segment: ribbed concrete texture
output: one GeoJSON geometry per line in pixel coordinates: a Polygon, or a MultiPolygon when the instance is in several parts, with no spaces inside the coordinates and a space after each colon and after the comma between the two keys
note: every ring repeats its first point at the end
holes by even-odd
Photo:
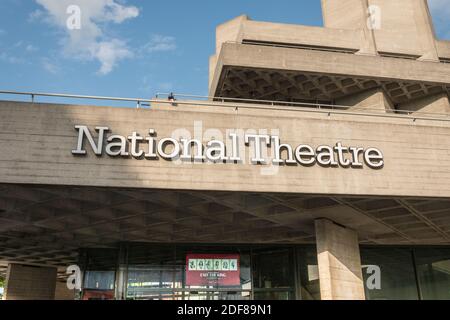
{"type": "Polygon", "coordinates": [[[327,219],[320,219],[315,222],[316,228],[316,235],[321,298],[323,300],[364,300],[365,298],[360,256],[357,233],[355,231],[342,227],[327,219]]]}
{"type": "Polygon", "coordinates": [[[55,297],[55,289],[57,273],[57,269],[50,267],[43,267],[29,266],[17,264],[10,264],[8,267],[5,292],[5,300],[53,300],[55,297]]]}

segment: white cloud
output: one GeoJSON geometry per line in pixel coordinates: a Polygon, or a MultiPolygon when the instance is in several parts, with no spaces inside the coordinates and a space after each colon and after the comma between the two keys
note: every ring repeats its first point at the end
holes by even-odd
{"type": "Polygon", "coordinates": [[[28,17],[28,22],[34,22],[39,20],[45,17],[45,12],[39,9],[36,9],[36,10],[30,13],[28,17]]]}
{"type": "Polygon", "coordinates": [[[95,48],[92,53],[101,63],[101,67],[99,73],[104,75],[110,73],[116,65],[118,61],[123,59],[132,57],[133,55],[127,47],[124,41],[116,39],[106,42],[101,42],[96,44],[95,48]]]}
{"type": "Polygon", "coordinates": [[[133,6],[128,6],[118,3],[114,0],[60,0],[56,1],[52,0],[36,0],[46,11],[44,17],[39,13],[32,14],[33,19],[41,19],[54,25],[64,32],[64,37],[62,41],[63,52],[66,57],[91,61],[96,60],[100,62],[99,74],[108,74],[122,60],[128,58],[133,57],[133,53],[128,47],[125,41],[117,38],[108,37],[107,32],[112,23],[119,24],[129,19],[136,18],[139,14],[139,9],[133,6]],[[81,15],[80,19],[81,23],[80,29],[71,30],[67,28],[67,19],[71,16],[67,12],[67,8],[73,5],[78,6],[81,10],[81,15]]]}
{"type": "Polygon", "coordinates": [[[28,43],[28,44],[21,40],[7,46],[0,46],[0,62],[12,64],[26,64],[30,62],[30,57],[25,55],[24,53],[28,53],[30,54],[39,50],[36,46],[28,43]]]}
{"type": "Polygon", "coordinates": [[[22,58],[14,56],[10,54],[5,51],[4,51],[0,53],[0,61],[2,61],[11,64],[20,64],[24,63],[24,60],[22,58]]]}
{"type": "Polygon", "coordinates": [[[177,48],[176,44],[176,40],[175,38],[170,36],[156,35],[152,35],[152,36],[149,42],[145,44],[142,48],[143,53],[149,53],[175,50],[177,48]]]}
{"type": "Polygon", "coordinates": [[[25,48],[26,51],[31,53],[34,52],[38,51],[39,49],[35,46],[31,44],[28,44],[25,48]]]}
{"type": "Polygon", "coordinates": [[[60,72],[60,68],[54,63],[49,59],[47,58],[43,58],[41,61],[42,67],[48,72],[52,74],[56,74],[60,72]]]}
{"type": "Polygon", "coordinates": [[[118,4],[113,1],[108,1],[109,3],[105,6],[105,10],[103,18],[103,20],[108,21],[113,21],[116,23],[121,23],[126,20],[128,19],[137,17],[139,15],[139,11],[136,7],[132,6],[125,6],[118,4]]]}

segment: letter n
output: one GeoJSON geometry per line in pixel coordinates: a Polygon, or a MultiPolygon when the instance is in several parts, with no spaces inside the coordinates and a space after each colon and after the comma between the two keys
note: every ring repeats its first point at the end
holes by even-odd
{"type": "Polygon", "coordinates": [[[95,154],[99,156],[102,155],[103,148],[104,134],[106,131],[110,131],[108,127],[97,127],[94,129],[98,132],[98,136],[97,145],[95,142],[87,126],[77,125],[76,124],[75,128],[78,132],[78,141],[76,150],[72,150],[72,154],[77,155],[84,155],[88,152],[83,148],[84,137],[86,137],[91,147],[95,154]]]}

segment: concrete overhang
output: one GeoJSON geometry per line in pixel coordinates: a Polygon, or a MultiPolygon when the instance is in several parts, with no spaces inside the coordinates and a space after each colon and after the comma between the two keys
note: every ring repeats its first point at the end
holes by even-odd
{"type": "Polygon", "coordinates": [[[129,188],[115,188],[44,185],[0,184],[0,275],[2,271],[1,266],[9,262],[62,267],[77,263],[77,256],[80,248],[116,248],[122,242],[164,243],[243,244],[312,244],[315,240],[314,220],[324,218],[330,219],[357,231],[361,244],[376,245],[448,245],[450,241],[450,199],[383,197],[350,197],[278,193],[226,192],[129,188]]]}
{"type": "Polygon", "coordinates": [[[293,101],[300,100],[322,100],[329,101],[375,87],[382,87],[394,103],[401,103],[444,91],[450,92],[450,64],[377,56],[360,55],[326,51],[258,45],[229,43],[224,43],[216,62],[215,70],[211,77],[210,96],[222,97],[293,101]]]}

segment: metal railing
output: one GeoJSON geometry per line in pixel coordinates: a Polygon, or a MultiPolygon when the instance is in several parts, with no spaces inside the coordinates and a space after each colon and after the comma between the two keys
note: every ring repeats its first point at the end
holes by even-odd
{"type": "MultiPolygon", "coordinates": [[[[205,96],[185,94],[161,93],[160,92],[156,94],[156,98],[160,98],[160,96],[168,97],[173,94],[176,97],[190,99],[201,99],[207,101],[212,101],[224,103],[247,103],[264,105],[268,105],[277,109],[284,106],[293,107],[304,107],[297,110],[306,111],[304,108],[314,108],[321,112],[341,111],[350,114],[381,116],[388,116],[397,115],[408,116],[414,119],[425,119],[423,116],[431,116],[431,118],[426,117],[426,119],[439,120],[450,121],[450,113],[443,113],[425,112],[405,110],[389,109],[385,110],[385,113],[381,113],[379,108],[374,105],[366,107],[360,107],[322,103],[316,102],[317,103],[295,102],[267,100],[258,100],[252,99],[205,96]],[[360,111],[364,111],[364,113],[354,113],[359,110],[360,111]],[[374,113],[370,113],[371,110],[374,113]]],[[[259,108],[255,106],[251,106],[254,108],[259,108]]]]}
{"type": "Polygon", "coordinates": [[[157,93],[155,97],[150,99],[140,98],[115,97],[51,93],[35,92],[4,91],[0,91],[0,95],[6,95],[29,96],[31,103],[36,103],[36,98],[41,97],[58,98],[92,100],[127,102],[132,102],[136,104],[136,108],[146,107],[150,107],[152,103],[167,104],[172,106],[185,105],[190,105],[215,107],[234,108],[235,110],[242,109],[265,109],[309,112],[316,113],[336,114],[394,118],[412,119],[413,121],[420,120],[450,121],[450,113],[438,113],[402,110],[387,110],[382,113],[380,109],[368,107],[359,107],[318,103],[312,103],[262,100],[222,97],[218,97],[184,94],[162,93],[157,93]],[[178,100],[179,98],[190,99],[192,100],[178,100]],[[173,96],[173,100],[168,98],[173,96]]]}
{"type": "Polygon", "coordinates": [[[136,106],[139,108],[143,103],[151,103],[152,99],[134,98],[125,98],[119,97],[99,96],[81,95],[65,94],[51,93],[31,92],[7,91],[0,91],[0,95],[13,95],[30,96],[32,103],[36,102],[35,98],[40,96],[41,97],[65,98],[73,99],[96,100],[112,101],[131,102],[136,102],[136,106]]]}

